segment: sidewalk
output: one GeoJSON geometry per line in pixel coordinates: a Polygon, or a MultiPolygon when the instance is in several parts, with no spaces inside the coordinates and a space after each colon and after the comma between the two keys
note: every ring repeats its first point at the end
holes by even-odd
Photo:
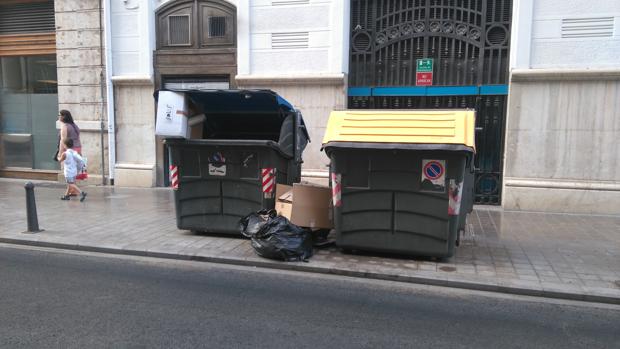
{"type": "Polygon", "coordinates": [[[25,205],[24,180],[1,179],[0,184],[0,242],[125,254],[196,260],[391,280],[500,292],[620,304],[620,216],[603,216],[569,215],[503,211],[498,208],[477,208],[470,217],[467,231],[455,256],[446,263],[438,263],[428,260],[368,254],[356,255],[343,254],[335,247],[317,250],[308,263],[271,261],[257,256],[246,239],[223,236],[196,235],[176,228],[172,190],[166,189],[140,189],[87,186],[88,196],[84,204],[75,199],[68,202],[58,200],[65,187],[57,183],[38,182],[35,189],[39,224],[45,231],[34,234],[23,234],[27,227],[25,205]]]}

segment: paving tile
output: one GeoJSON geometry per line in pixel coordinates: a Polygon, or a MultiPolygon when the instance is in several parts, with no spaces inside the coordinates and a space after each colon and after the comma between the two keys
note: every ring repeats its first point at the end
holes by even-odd
{"type": "Polygon", "coordinates": [[[588,281],[599,281],[600,279],[598,275],[590,274],[585,274],[577,273],[577,275],[580,279],[588,281]]]}
{"type": "Polygon", "coordinates": [[[589,287],[602,288],[608,288],[612,289],[614,288],[614,284],[610,282],[602,281],[587,280],[583,280],[583,283],[585,283],[585,286],[589,287]]]}
{"type": "Polygon", "coordinates": [[[494,270],[498,273],[507,273],[516,274],[516,269],[512,268],[505,268],[499,267],[494,270]]]}
{"type": "Polygon", "coordinates": [[[536,275],[527,275],[517,274],[518,279],[525,280],[531,280],[540,281],[539,277],[536,275]]]}
{"type": "MultiPolygon", "coordinates": [[[[409,276],[511,287],[530,287],[534,290],[585,292],[594,295],[620,296],[620,288],[616,283],[620,278],[620,217],[551,214],[489,210],[482,206],[476,208],[470,216],[461,246],[457,248],[455,257],[443,263],[423,259],[380,256],[370,253],[358,254],[344,254],[334,246],[316,251],[310,263],[313,267],[372,273],[384,273],[401,277],[409,276]]],[[[57,198],[63,187],[43,183],[35,188],[40,224],[47,231],[36,234],[20,234],[25,228],[24,201],[5,198],[23,198],[23,181],[0,180],[0,238],[5,238],[107,248],[169,253],[277,264],[282,262],[271,261],[257,256],[248,241],[219,235],[199,235],[176,229],[173,194],[168,189],[137,189],[90,187],[87,202],[59,202],[57,198]],[[62,217],[70,214],[76,218],[70,226],[62,217]]]]}

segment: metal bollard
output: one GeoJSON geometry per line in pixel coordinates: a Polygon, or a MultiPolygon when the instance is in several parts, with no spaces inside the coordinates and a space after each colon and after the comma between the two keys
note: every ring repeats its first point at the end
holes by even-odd
{"type": "Polygon", "coordinates": [[[34,184],[31,182],[27,182],[25,185],[26,195],[27,215],[28,233],[34,233],[42,231],[39,227],[38,222],[36,205],[34,191],[34,184]]]}

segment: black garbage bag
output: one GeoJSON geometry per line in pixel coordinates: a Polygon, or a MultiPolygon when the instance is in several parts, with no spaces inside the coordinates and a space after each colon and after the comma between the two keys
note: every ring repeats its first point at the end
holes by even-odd
{"type": "Polygon", "coordinates": [[[331,246],[335,244],[335,240],[334,238],[329,236],[331,229],[317,229],[312,231],[313,241],[313,247],[318,249],[322,248],[326,248],[331,246]]]}
{"type": "Polygon", "coordinates": [[[313,255],[313,241],[311,232],[292,223],[287,218],[280,216],[271,217],[265,222],[261,226],[258,231],[251,239],[251,243],[258,255],[267,258],[286,261],[305,261],[313,255]]]}
{"type": "Polygon", "coordinates": [[[240,219],[239,224],[239,229],[242,235],[250,238],[254,236],[267,221],[272,218],[277,216],[277,212],[272,209],[270,210],[261,210],[257,212],[254,212],[240,219]]]}

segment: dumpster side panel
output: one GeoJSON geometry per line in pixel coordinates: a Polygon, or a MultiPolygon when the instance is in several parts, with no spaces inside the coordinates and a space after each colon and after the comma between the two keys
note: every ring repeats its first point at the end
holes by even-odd
{"type": "Polygon", "coordinates": [[[344,235],[353,235],[365,232],[372,232],[380,235],[391,232],[390,226],[392,217],[391,196],[391,192],[364,190],[344,190],[342,194],[341,221],[341,233],[344,235]]]}
{"type": "Polygon", "coordinates": [[[264,208],[270,209],[276,205],[273,193],[265,193],[261,172],[263,168],[275,169],[276,183],[291,184],[292,180],[288,174],[289,159],[284,158],[281,154],[267,146],[243,146],[208,144],[199,145],[183,144],[170,144],[170,153],[171,163],[179,167],[179,186],[175,193],[175,200],[178,229],[218,233],[239,234],[237,226],[239,219],[252,212],[258,211],[264,208]]]}
{"type": "Polygon", "coordinates": [[[340,247],[352,249],[361,249],[404,254],[439,257],[449,257],[453,255],[459,218],[466,217],[467,207],[463,207],[460,215],[451,217],[448,213],[448,182],[462,183],[464,179],[465,161],[465,153],[451,152],[431,152],[408,150],[390,150],[347,148],[334,148],[329,152],[332,162],[331,171],[342,176],[341,207],[334,207],[334,215],[337,243],[340,247]],[[443,190],[429,191],[422,187],[423,159],[433,159],[445,162],[445,186],[443,190]]]}

